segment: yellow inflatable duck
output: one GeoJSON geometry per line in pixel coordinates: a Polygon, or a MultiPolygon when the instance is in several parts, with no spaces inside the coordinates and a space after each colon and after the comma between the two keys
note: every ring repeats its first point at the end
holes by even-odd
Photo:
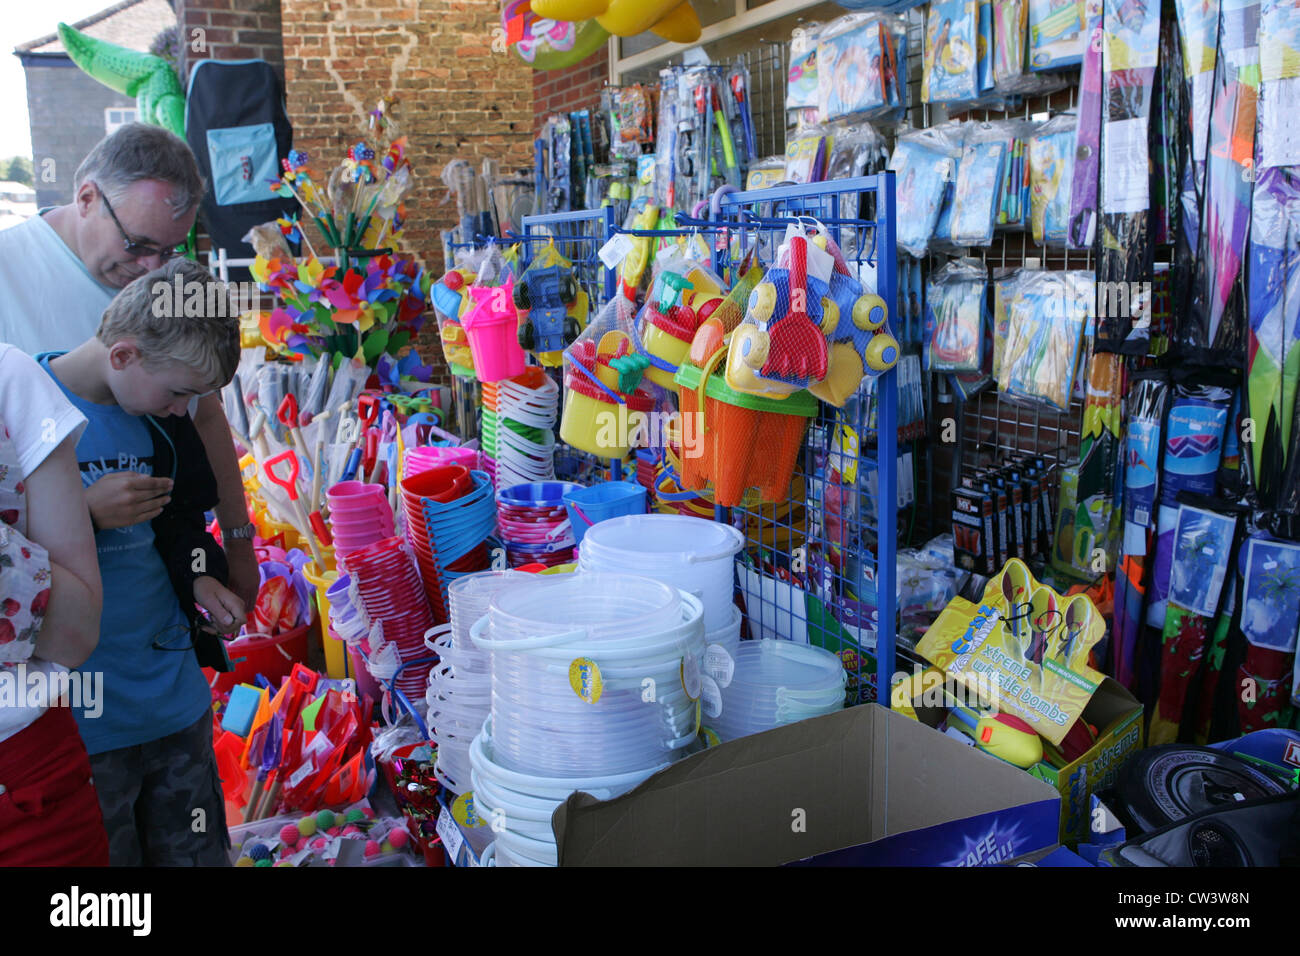
{"type": "Polygon", "coordinates": [[[576,22],[594,18],[609,33],[625,37],[633,36],[649,30],[668,41],[691,44],[700,38],[701,24],[697,14],[686,0],[532,0],[531,9],[536,16],[558,20],[576,22]]]}

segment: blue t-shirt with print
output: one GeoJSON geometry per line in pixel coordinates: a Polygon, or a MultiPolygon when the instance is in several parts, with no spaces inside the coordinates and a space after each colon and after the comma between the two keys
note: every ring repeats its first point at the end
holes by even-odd
{"type": "MultiPolygon", "coordinates": [[[[91,755],[156,740],[189,727],[211,706],[210,690],[192,650],[160,650],[154,643],[185,647],[187,640],[175,637],[187,624],[163,562],[154,545],[154,535],[149,521],[128,527],[98,531],[95,539],[104,597],[99,644],[79,671],[104,674],[99,716],[87,716],[82,709],[73,708],[85,746],[91,755]]],[[[127,470],[153,475],[153,425],[145,418],[129,415],[116,405],[99,405],[80,398],[59,382],[68,399],[89,420],[76,449],[83,486],[88,487],[106,474],[127,470]]],[[[38,355],[41,366],[57,381],[48,363],[61,352],[38,355]]]]}

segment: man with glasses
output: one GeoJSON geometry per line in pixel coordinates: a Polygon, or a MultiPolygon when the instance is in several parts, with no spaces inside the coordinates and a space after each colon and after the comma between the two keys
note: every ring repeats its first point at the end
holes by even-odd
{"type": "MultiPolygon", "coordinates": [[[[70,350],[95,335],[108,304],[124,286],[177,255],[195,220],[205,185],[187,143],[160,127],[129,123],[101,141],[75,171],[73,200],[0,233],[0,341],[13,344],[29,353],[70,350]]],[[[230,564],[230,588],[251,608],[257,592],[258,574],[237,458],[219,397],[210,395],[197,399],[189,408],[218,484],[219,502],[215,508],[230,564]]],[[[97,529],[125,527],[156,517],[169,499],[170,481],[122,471],[94,484],[88,497],[97,529]]]]}

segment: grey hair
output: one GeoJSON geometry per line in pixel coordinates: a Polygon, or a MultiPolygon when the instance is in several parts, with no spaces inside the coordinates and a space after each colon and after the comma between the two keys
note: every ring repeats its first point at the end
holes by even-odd
{"type": "Polygon", "coordinates": [[[167,201],[172,208],[172,219],[180,219],[199,203],[205,190],[205,185],[192,152],[184,140],[162,127],[131,122],[100,141],[84,159],[74,175],[74,191],[78,191],[87,180],[96,183],[108,197],[110,204],[120,198],[128,187],[139,181],[154,180],[165,182],[173,187],[173,194],[167,201]]]}
{"type": "Polygon", "coordinates": [[[240,357],[239,325],[227,285],[214,278],[202,265],[185,258],[177,258],[131,282],[114,298],[104,313],[96,336],[106,347],[127,338],[134,339],[144,364],[153,368],[169,363],[180,364],[200,374],[214,388],[224,387],[234,376],[240,357]]]}

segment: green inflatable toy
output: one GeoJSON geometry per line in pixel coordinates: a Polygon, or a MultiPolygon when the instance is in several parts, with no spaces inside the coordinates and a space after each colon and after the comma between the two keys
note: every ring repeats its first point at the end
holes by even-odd
{"type": "Polygon", "coordinates": [[[89,36],[63,23],[58,23],[57,28],[60,38],[72,61],[87,74],[112,90],[136,98],[140,121],[165,128],[184,140],[185,134],[185,96],[175,70],[165,59],[154,54],[136,51],[89,36]]]}

